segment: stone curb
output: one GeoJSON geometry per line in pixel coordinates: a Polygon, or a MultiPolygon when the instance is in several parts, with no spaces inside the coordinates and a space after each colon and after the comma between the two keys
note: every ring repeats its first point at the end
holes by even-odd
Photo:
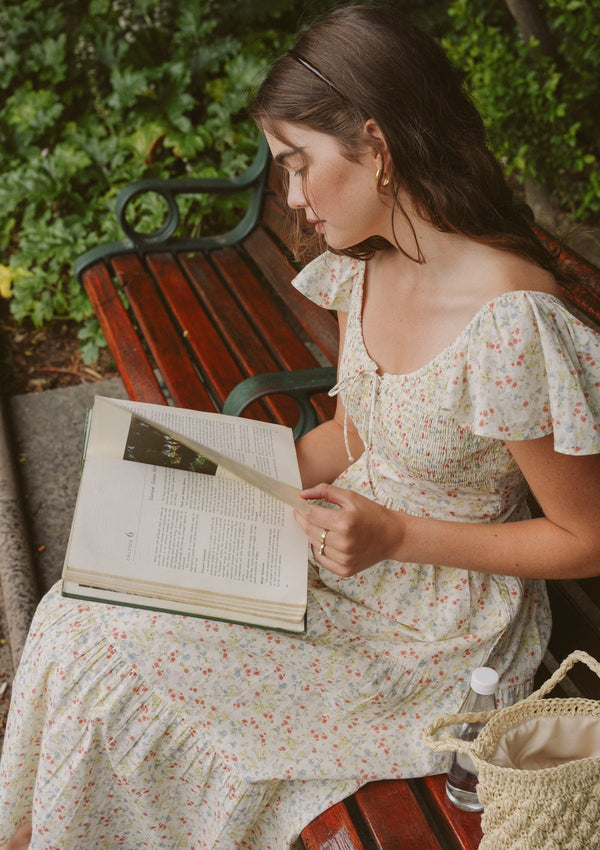
{"type": "Polygon", "coordinates": [[[4,400],[0,396],[0,575],[11,654],[15,671],[23,649],[29,626],[40,596],[35,573],[34,560],[29,543],[29,535],[23,507],[22,494],[16,471],[14,455],[4,400]]]}

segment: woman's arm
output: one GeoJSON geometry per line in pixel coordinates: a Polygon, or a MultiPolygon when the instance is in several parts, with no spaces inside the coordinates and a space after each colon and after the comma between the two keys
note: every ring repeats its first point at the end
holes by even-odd
{"type": "MultiPolygon", "coordinates": [[[[343,406],[338,397],[335,415],[332,419],[316,427],[296,443],[296,447],[303,488],[309,488],[323,481],[330,483],[349,466],[349,460],[344,441],[343,406]]],[[[353,457],[359,457],[362,452],[362,442],[359,448],[356,442],[359,438],[353,428],[349,424],[349,442],[353,457]],[[355,433],[350,435],[350,429],[355,433]]]]}
{"type": "MultiPolygon", "coordinates": [[[[296,442],[296,448],[303,485],[306,488],[322,482],[331,482],[349,466],[349,460],[345,444],[344,431],[345,412],[343,404],[338,394],[335,413],[332,419],[318,426],[296,442]]],[[[348,420],[346,424],[350,449],[353,457],[358,458],[362,453],[364,447],[352,422],[348,420]]],[[[347,314],[339,312],[340,342],[339,349],[341,357],[345,337],[347,314]]]]}
{"type": "Polygon", "coordinates": [[[334,511],[314,504],[300,520],[318,552],[322,528],[329,528],[324,554],[318,559],[327,569],[344,576],[352,575],[386,558],[412,563],[433,563],[489,573],[546,578],[579,578],[600,574],[600,455],[568,456],[554,452],[553,437],[549,436],[537,440],[509,443],[509,448],[527,480],[544,513],[543,517],[526,521],[491,524],[460,523],[422,518],[387,509],[356,494],[326,485],[314,488],[304,494],[307,499],[325,498],[342,509],[334,511]]]}

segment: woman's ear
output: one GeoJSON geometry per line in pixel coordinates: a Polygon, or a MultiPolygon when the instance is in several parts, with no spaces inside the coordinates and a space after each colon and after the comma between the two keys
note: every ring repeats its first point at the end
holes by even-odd
{"type": "Polygon", "coordinates": [[[377,123],[374,119],[368,119],[365,123],[363,130],[365,139],[372,149],[376,167],[380,169],[383,174],[388,173],[392,166],[392,161],[388,146],[382,131],[377,123]]]}

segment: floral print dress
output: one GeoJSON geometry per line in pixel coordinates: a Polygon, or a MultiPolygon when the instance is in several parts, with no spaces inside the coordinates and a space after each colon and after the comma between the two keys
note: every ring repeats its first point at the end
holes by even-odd
{"type": "MultiPolygon", "coordinates": [[[[39,605],[15,682],[0,777],[0,844],[25,820],[33,817],[32,850],[112,848],[250,848],[256,850],[288,847],[316,814],[371,779],[420,775],[445,770],[445,757],[428,750],[419,739],[422,728],[435,717],[459,709],[473,668],[487,662],[499,670],[502,705],[527,695],[552,626],[544,583],[426,564],[385,561],[347,580],[310,566],[308,632],[300,637],[237,625],[62,598],[57,585],[39,605]]],[[[348,312],[347,334],[337,387],[366,447],[336,482],[393,508],[421,516],[478,523],[498,523],[527,517],[527,486],[503,441],[533,439],[553,432],[557,452],[580,454],[600,452],[600,336],[579,322],[553,296],[527,291],[504,293],[482,308],[452,344],[425,366],[407,375],[379,375],[363,344],[361,322],[365,263],[325,253],[296,278],[296,287],[325,307],[348,312]]]]}

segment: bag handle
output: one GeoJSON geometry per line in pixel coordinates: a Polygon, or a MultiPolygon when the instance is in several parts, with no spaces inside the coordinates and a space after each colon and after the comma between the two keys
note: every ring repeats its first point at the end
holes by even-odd
{"type": "MultiPolygon", "coordinates": [[[[423,732],[423,740],[430,749],[437,752],[455,751],[470,756],[477,751],[477,738],[473,741],[465,741],[444,730],[452,726],[459,726],[465,723],[485,723],[496,714],[497,710],[475,713],[455,714],[438,718],[428,725],[423,732]]],[[[528,696],[523,702],[539,699],[548,694],[565,676],[578,660],[586,664],[600,679],[600,663],[586,652],[577,650],[567,656],[551,676],[539,689],[528,696]]]]}
{"type": "Polygon", "coordinates": [[[477,739],[470,741],[466,741],[453,735],[447,731],[442,731],[452,726],[456,727],[468,723],[480,723],[484,724],[495,715],[497,710],[493,710],[486,712],[456,714],[440,717],[429,724],[423,731],[423,740],[430,749],[437,752],[455,751],[470,756],[474,752],[477,739]]]}
{"type": "Polygon", "coordinates": [[[539,699],[547,695],[566,675],[571,668],[579,661],[585,664],[600,678],[600,663],[587,653],[581,650],[576,650],[566,657],[549,679],[544,682],[539,689],[528,696],[525,700],[530,700],[539,699]]]}

